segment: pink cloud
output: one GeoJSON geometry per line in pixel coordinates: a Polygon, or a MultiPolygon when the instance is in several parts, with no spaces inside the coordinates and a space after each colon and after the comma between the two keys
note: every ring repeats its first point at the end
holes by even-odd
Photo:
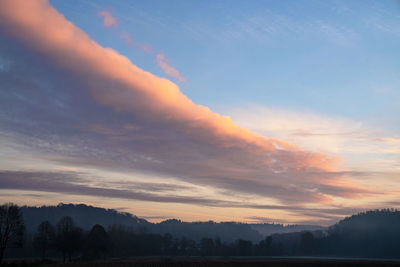
{"type": "Polygon", "coordinates": [[[163,54],[159,53],[156,55],[156,59],[159,66],[168,76],[172,77],[180,82],[185,82],[186,80],[181,74],[178,70],[169,65],[166,58],[163,54]]]}
{"type": "Polygon", "coordinates": [[[117,27],[118,25],[117,19],[113,16],[107,11],[106,10],[98,12],[98,15],[103,18],[103,25],[106,27],[117,27]]]}
{"type": "Polygon", "coordinates": [[[154,54],[155,52],[152,46],[151,45],[139,43],[133,40],[128,32],[122,32],[119,36],[125,43],[127,45],[134,49],[138,49],[137,48],[144,52],[154,54]]]}
{"type": "Polygon", "coordinates": [[[152,46],[145,44],[139,43],[135,41],[132,39],[130,34],[126,32],[121,32],[120,37],[123,41],[124,39],[125,44],[134,49],[139,49],[144,52],[154,55],[158,65],[164,72],[166,75],[171,77],[175,79],[180,82],[185,82],[186,80],[180,72],[169,64],[167,59],[164,54],[160,53],[156,53],[152,46]]]}

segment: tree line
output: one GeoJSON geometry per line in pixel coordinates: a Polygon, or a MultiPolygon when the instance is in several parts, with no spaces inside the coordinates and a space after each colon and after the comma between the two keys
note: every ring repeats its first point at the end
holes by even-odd
{"type": "MultiPolygon", "coordinates": [[[[164,235],[168,233],[177,238],[187,237],[199,241],[203,237],[218,237],[225,242],[233,242],[238,239],[244,239],[258,242],[263,239],[263,234],[258,230],[254,230],[254,225],[235,222],[215,222],[211,221],[195,222],[186,222],[175,219],[169,219],[156,223],[149,222],[132,214],[121,212],[115,210],[89,206],[84,204],[67,204],[61,203],[56,206],[48,206],[34,207],[24,206],[20,207],[26,224],[26,231],[30,233],[34,233],[37,227],[42,221],[46,220],[55,225],[63,216],[71,216],[77,225],[87,231],[95,224],[99,224],[106,228],[114,224],[128,225],[135,228],[139,233],[143,228],[148,233],[152,233],[164,235]]],[[[276,225],[263,224],[259,226],[265,230],[270,230],[277,231],[276,225]]],[[[289,230],[287,227],[283,227],[279,230],[289,230]]],[[[291,232],[295,229],[290,229],[291,232]]]]}
{"type": "Polygon", "coordinates": [[[31,238],[23,235],[25,227],[18,206],[10,203],[1,206],[0,211],[8,211],[10,220],[0,220],[0,228],[12,220],[16,234],[12,233],[8,238],[8,244],[2,246],[2,256],[7,245],[10,249],[10,257],[23,257],[60,258],[64,261],[78,257],[82,259],[102,259],[110,257],[155,256],[246,256],[279,255],[281,246],[275,247],[272,243],[272,237],[270,236],[258,243],[254,243],[248,240],[239,239],[233,242],[224,242],[219,238],[204,237],[196,241],[187,237],[175,237],[168,233],[162,234],[148,233],[145,228],[139,229],[123,225],[114,224],[105,229],[102,225],[96,224],[89,231],[85,231],[76,225],[73,218],[69,216],[64,216],[54,225],[46,220],[40,223],[31,238]],[[24,242],[24,247],[17,249],[11,249],[15,247],[21,247],[24,242]]]}
{"type": "MultiPolygon", "coordinates": [[[[169,256],[195,256],[244,255],[263,254],[267,244],[263,241],[255,247],[251,241],[243,240],[238,240],[232,243],[221,242],[220,238],[203,238],[198,242],[187,237],[175,238],[170,234],[159,234],[147,233],[143,230],[138,232],[136,229],[122,225],[111,225],[107,230],[102,226],[98,224],[94,225],[90,230],[86,232],[81,228],[75,225],[73,218],[69,216],[65,216],[58,221],[56,225],[52,225],[49,221],[43,221],[37,228],[30,245],[34,248],[35,255],[45,259],[48,257],[61,257],[64,261],[68,260],[71,261],[74,257],[78,257],[82,259],[103,259],[111,257],[152,256],[160,255],[169,256]]],[[[15,214],[14,224],[19,225],[20,229],[24,229],[22,220],[16,206],[11,204],[2,205],[1,209],[13,209],[15,214]]],[[[20,247],[23,243],[23,234],[9,238],[10,243],[7,245],[18,244],[20,247]]],[[[23,250],[22,253],[13,255],[23,257],[23,250]]]]}
{"type": "Polygon", "coordinates": [[[29,236],[24,233],[24,223],[18,206],[10,203],[0,206],[0,249],[2,259],[5,249],[9,248],[8,255],[14,257],[25,257],[60,258],[64,261],[71,260],[75,258],[86,259],[95,259],[116,258],[138,256],[324,256],[365,257],[400,258],[400,213],[396,210],[380,210],[363,213],[349,217],[336,224],[325,231],[321,230],[269,235],[259,242],[254,242],[242,239],[231,242],[221,241],[219,237],[214,238],[206,237],[196,240],[186,237],[176,237],[168,233],[164,234],[148,233],[145,228],[140,229],[118,224],[111,225],[106,228],[99,224],[86,231],[76,225],[73,218],[66,215],[53,224],[46,220],[40,223],[34,233],[29,236]],[[14,249],[23,245],[25,247],[14,249]]]}

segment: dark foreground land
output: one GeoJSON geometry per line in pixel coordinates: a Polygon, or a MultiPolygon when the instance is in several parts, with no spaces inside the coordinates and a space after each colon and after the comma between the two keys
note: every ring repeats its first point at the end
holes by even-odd
{"type": "Polygon", "coordinates": [[[208,266],[215,267],[225,266],[242,267],[254,267],[258,266],[273,267],[295,267],[318,266],[340,267],[345,266],[400,266],[400,261],[390,260],[349,259],[334,259],[312,258],[157,258],[150,257],[146,258],[120,259],[115,259],[96,261],[79,261],[62,263],[64,262],[53,262],[49,261],[44,263],[36,261],[11,261],[3,265],[9,267],[13,266],[17,267],[24,266],[41,266],[50,267],[55,266],[60,267],[64,266],[69,267],[87,267],[91,266],[96,267],[166,267],[204,267],[208,266]]]}

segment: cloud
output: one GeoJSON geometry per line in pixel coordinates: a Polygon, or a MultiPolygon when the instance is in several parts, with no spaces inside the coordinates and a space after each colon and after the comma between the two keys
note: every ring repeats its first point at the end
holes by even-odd
{"type": "MultiPolygon", "coordinates": [[[[260,135],[238,125],[230,117],[217,114],[206,107],[194,103],[182,93],[177,85],[166,79],[160,78],[139,68],[128,59],[112,49],[102,47],[69,21],[46,1],[0,1],[0,48],[2,60],[12,62],[1,72],[0,81],[5,85],[0,97],[2,130],[11,134],[13,141],[20,146],[28,147],[50,161],[72,166],[81,166],[118,171],[138,171],[162,177],[174,177],[190,183],[258,197],[269,197],[281,203],[330,203],[333,197],[354,198],[350,191],[354,191],[357,197],[368,196],[372,193],[348,180],[350,184],[341,184],[347,177],[337,171],[336,159],[326,154],[300,149],[285,141],[260,135]],[[335,185],[335,181],[340,181],[340,185],[335,185]]],[[[116,192],[69,185],[70,191],[102,192],[111,196],[116,192]]],[[[130,196],[133,192],[125,192],[130,196]]]]}
{"type": "Polygon", "coordinates": [[[154,54],[155,52],[155,51],[151,45],[139,43],[133,40],[128,32],[121,32],[119,36],[125,43],[125,44],[134,49],[138,48],[144,52],[154,54]]]}
{"type": "Polygon", "coordinates": [[[313,28],[318,32],[319,32],[329,41],[338,45],[343,46],[349,46],[353,45],[354,41],[356,35],[354,31],[348,28],[342,26],[336,25],[331,24],[323,21],[317,20],[316,22],[312,23],[312,28],[313,28]]]}
{"type": "MultiPolygon", "coordinates": [[[[321,222],[324,222],[324,225],[330,226],[342,218],[334,215],[328,215],[320,214],[318,220],[302,220],[301,224],[310,225],[321,225],[321,222]]],[[[246,219],[252,223],[259,224],[266,224],[264,223],[273,224],[283,224],[294,225],[284,219],[279,219],[267,217],[259,216],[251,216],[246,218],[246,219]]],[[[281,231],[286,233],[287,229],[283,229],[281,231]]],[[[293,224],[296,225],[298,224],[293,224]]],[[[302,230],[297,230],[300,231],[302,230]]]]}
{"type": "Polygon", "coordinates": [[[120,35],[121,39],[125,42],[125,44],[134,49],[139,49],[144,52],[152,54],[155,58],[159,67],[163,70],[166,75],[171,77],[175,79],[180,82],[185,82],[186,80],[180,72],[169,64],[167,59],[164,54],[160,53],[156,53],[156,52],[153,47],[147,44],[138,43],[132,39],[130,34],[126,32],[122,32],[120,35]]]}
{"type": "MultiPolygon", "coordinates": [[[[359,33],[352,28],[347,27],[345,24],[329,19],[325,16],[321,17],[315,14],[306,18],[307,19],[295,17],[283,9],[273,9],[260,7],[255,10],[232,16],[226,11],[227,15],[222,17],[217,17],[210,23],[211,20],[205,20],[200,16],[191,17],[184,21],[180,20],[175,22],[175,26],[179,31],[191,36],[205,45],[213,44],[214,48],[219,45],[223,48],[237,42],[247,43],[253,47],[258,45],[273,44],[275,39],[284,38],[290,38],[307,39],[315,41],[320,41],[341,46],[348,47],[354,44],[357,40],[359,33]]],[[[300,10],[307,9],[305,5],[299,4],[300,5],[292,4],[291,7],[300,10]]],[[[320,8],[326,8],[326,6],[320,8]]]]}
{"type": "MultiPolygon", "coordinates": [[[[212,206],[228,206],[231,202],[202,198],[190,197],[175,195],[162,196],[147,192],[141,192],[140,190],[124,189],[117,189],[106,187],[87,186],[88,179],[81,178],[79,174],[70,172],[40,172],[18,171],[0,171],[0,184],[2,189],[11,189],[62,193],[78,195],[93,196],[116,198],[157,202],[178,203],[182,203],[212,206]]],[[[153,186],[149,182],[149,189],[153,186]]]]}
{"type": "MultiPolygon", "coordinates": [[[[232,201],[201,197],[174,194],[161,195],[150,192],[153,186],[152,183],[140,183],[142,187],[146,186],[146,191],[134,189],[134,183],[131,184],[131,188],[116,188],[110,185],[104,186],[99,186],[87,185],[88,180],[85,173],[69,172],[23,171],[14,171],[4,170],[0,172],[0,188],[3,190],[19,190],[69,194],[85,196],[90,196],[116,198],[164,203],[175,203],[214,207],[221,207],[225,208],[229,207],[262,210],[282,210],[291,212],[295,214],[299,213],[313,218],[328,219],[332,222],[341,217],[365,210],[362,208],[333,207],[328,209],[320,208],[307,208],[297,205],[264,205],[248,202],[232,201]]],[[[253,220],[263,218],[254,216],[246,219],[253,220]]],[[[33,194],[24,194],[28,196],[33,194]]],[[[269,217],[267,221],[271,221],[269,217]]]]}
{"type": "Polygon", "coordinates": [[[118,25],[117,19],[113,16],[111,15],[109,11],[103,10],[105,11],[102,11],[98,12],[98,15],[103,18],[103,23],[104,27],[117,27],[118,25]]]}
{"type": "Polygon", "coordinates": [[[156,55],[156,59],[159,66],[167,75],[172,77],[179,81],[180,82],[185,82],[186,80],[181,74],[180,72],[168,64],[166,57],[163,54],[159,53],[156,55]]]}
{"type": "Polygon", "coordinates": [[[96,196],[127,199],[158,202],[195,204],[204,206],[234,207],[233,206],[258,208],[265,209],[278,209],[285,208],[284,206],[264,205],[244,205],[239,202],[225,201],[216,199],[202,198],[191,196],[182,196],[169,194],[168,196],[164,196],[152,193],[150,192],[154,186],[152,183],[139,183],[139,188],[135,188],[135,183],[130,183],[128,188],[123,189],[119,188],[114,188],[110,186],[87,186],[88,179],[83,177],[85,174],[72,172],[56,172],[34,171],[0,171],[0,172],[0,184],[2,189],[26,190],[31,191],[52,192],[91,196],[96,196]],[[145,192],[141,191],[145,187],[145,192]]]}
{"type": "Polygon", "coordinates": [[[335,116],[320,115],[309,111],[257,106],[252,105],[244,107],[230,109],[229,111],[233,118],[241,124],[250,129],[265,136],[275,137],[279,136],[295,144],[301,145],[303,148],[327,153],[344,154],[367,154],[371,153],[376,154],[395,154],[400,144],[400,136],[396,134],[377,127],[372,126],[360,120],[353,120],[335,116]]]}
{"type": "MultiPolygon", "coordinates": [[[[167,59],[164,54],[160,53],[156,53],[153,47],[147,44],[144,44],[134,41],[129,33],[124,31],[119,34],[119,37],[123,40],[125,44],[134,49],[139,48],[143,52],[152,54],[155,58],[158,65],[164,72],[168,76],[173,78],[180,82],[185,82],[186,80],[180,72],[169,64],[167,59]]],[[[112,26],[117,27],[117,20],[107,11],[102,11],[98,13],[104,19],[103,24],[106,27],[110,27],[112,26]]]]}

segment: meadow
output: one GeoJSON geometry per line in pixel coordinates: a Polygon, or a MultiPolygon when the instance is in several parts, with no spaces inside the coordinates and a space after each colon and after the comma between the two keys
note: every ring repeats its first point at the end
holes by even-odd
{"type": "Polygon", "coordinates": [[[295,267],[318,266],[340,267],[347,266],[400,266],[400,261],[390,260],[353,259],[327,258],[288,258],[254,257],[231,257],[227,258],[217,257],[138,257],[140,258],[120,259],[115,259],[91,261],[77,261],[64,263],[59,261],[47,261],[43,262],[37,261],[9,261],[4,263],[4,266],[10,267],[35,266],[43,266],[50,267],[54,266],[61,267],[119,267],[207,267],[226,267],[230,266],[237,267],[295,267]]]}

